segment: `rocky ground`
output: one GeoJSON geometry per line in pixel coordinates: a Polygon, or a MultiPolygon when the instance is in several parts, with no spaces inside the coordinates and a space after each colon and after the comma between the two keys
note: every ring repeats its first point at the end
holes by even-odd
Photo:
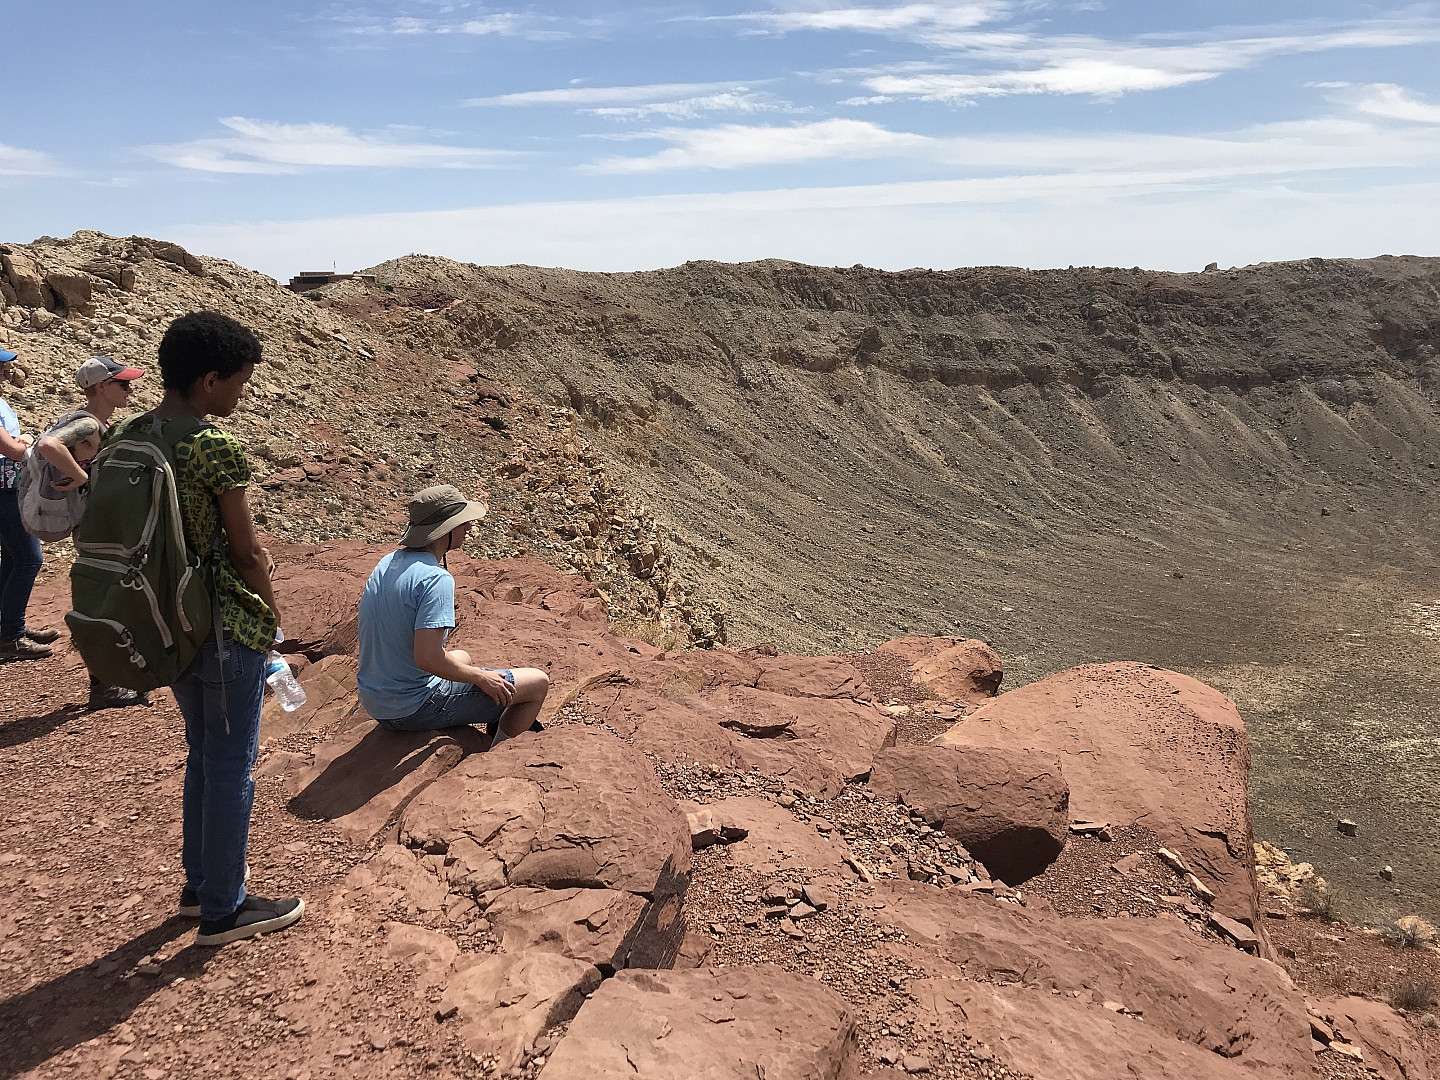
{"type": "Polygon", "coordinates": [[[1006,655],[1010,687],[1094,660],[1134,659],[1193,674],[1236,698],[1255,742],[1254,807],[1260,833],[1322,867],[1356,919],[1381,924],[1412,911],[1440,921],[1437,638],[1426,617],[1440,596],[1433,542],[1440,445],[1434,414],[1437,262],[1428,259],[1314,260],[1184,276],[1103,267],[1039,273],[1003,268],[895,274],[774,262],[609,275],[523,267],[485,268],[414,256],[375,267],[376,284],[351,281],[299,298],[260,274],[156,240],[84,234],[7,247],[0,291],[0,345],[22,352],[29,385],[6,393],[33,426],[75,401],[65,376],[88,352],[103,349],[145,366],[168,319],[195,306],[217,308],[258,327],[269,359],[233,426],[257,448],[257,498],[269,530],[297,543],[393,536],[404,495],[436,479],[485,492],[494,510],[474,554],[535,557],[593,580],[620,626],[655,645],[774,642],[784,650],[853,654],[908,632],[983,637],[1006,655]],[[1335,832],[1340,817],[1360,823],[1355,838],[1335,832]]]}
{"type": "MultiPolygon", "coordinates": [[[[336,618],[382,549],[349,543],[279,548],[281,603],[297,612],[289,647],[311,700],[293,715],[267,707],[250,862],[257,891],[306,896],[309,912],[293,931],[211,951],[190,944],[193,924],[174,916],[182,755],[178,716],[164,692],[152,708],[85,712],[83,671],[67,648],[48,661],[6,665],[0,685],[0,775],[5,805],[0,880],[10,904],[0,925],[5,1077],[528,1077],[615,1076],[1056,1077],[1144,1076],[1427,1077],[1440,1045],[1422,984],[1440,985],[1440,953],[1415,936],[1412,947],[1300,913],[1314,873],[1265,848],[1256,881],[1243,786],[1234,787],[1236,720],[1226,699],[1182,676],[1136,665],[1100,665],[993,698],[1000,661],[978,641],[908,638],[844,658],[789,657],[772,648],[670,652],[612,634],[593,586],[530,561],[455,560],[462,599],[459,639],[477,648],[545,658],[555,683],[544,732],[487,755],[463,737],[387,738],[356,713],[345,629],[336,618]],[[1019,853],[1047,864],[1011,885],[991,873],[1019,853]],[[1192,761],[1183,768],[1154,759],[1173,743],[1192,761]],[[1027,717],[1059,705],[1045,731],[1025,730],[1027,717]],[[1212,843],[1223,824],[1237,843],[1212,843]]],[[[35,606],[41,621],[63,608],[63,580],[52,574],[35,606]]]]}

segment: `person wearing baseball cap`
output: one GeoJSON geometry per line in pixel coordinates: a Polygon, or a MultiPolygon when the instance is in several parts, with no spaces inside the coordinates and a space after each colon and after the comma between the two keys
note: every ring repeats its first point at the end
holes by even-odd
{"type": "Polygon", "coordinates": [[[144,375],[143,370],[126,366],[107,356],[96,356],[85,361],[74,374],[74,382],[86,393],[85,407],[62,414],[38,441],[37,451],[61,472],[64,478],[60,483],[69,488],[83,487],[88,481],[88,465],[93,458],[116,410],[129,403],[134,381],[144,375]]]}
{"type": "Polygon", "coordinates": [[[95,356],[85,361],[77,370],[74,376],[75,383],[83,390],[88,390],[107,381],[114,381],[128,383],[145,375],[144,370],[126,366],[107,356],[95,356]]]}
{"type": "MultiPolygon", "coordinates": [[[[57,490],[79,490],[89,482],[89,466],[96,455],[115,411],[129,402],[135,381],[144,375],[143,370],[126,366],[107,356],[95,356],[82,363],[74,374],[74,382],[86,393],[85,407],[62,414],[38,439],[36,451],[62,475],[53,483],[57,490]]],[[[130,689],[102,684],[92,676],[90,680],[89,707],[93,709],[116,708],[148,703],[148,696],[130,689]]]]}
{"type": "MultiPolygon", "coordinates": [[[[18,417],[7,401],[0,396],[0,661],[38,659],[52,655],[50,643],[58,638],[58,631],[26,628],[26,610],[33,586],[42,564],[42,544],[24,529],[18,499],[19,465],[34,437],[22,433],[18,417]]],[[[0,385],[19,378],[14,369],[15,353],[0,349],[0,385]]]]}
{"type": "Polygon", "coordinates": [[[493,730],[491,747],[533,726],[550,687],[548,674],[538,668],[490,669],[477,666],[467,651],[446,648],[448,633],[456,626],[455,582],[447,567],[448,553],[461,547],[474,524],[486,516],[485,504],[468,499],[452,485],[439,485],[422,490],[408,501],[408,524],[398,550],[384,557],[370,576],[359,604],[359,698],[367,713],[381,725],[395,731],[421,731],[481,724],[493,730]]]}

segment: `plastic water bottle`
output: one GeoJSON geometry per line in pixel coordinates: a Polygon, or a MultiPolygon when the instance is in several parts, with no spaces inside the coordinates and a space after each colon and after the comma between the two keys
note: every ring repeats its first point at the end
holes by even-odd
{"type": "MultiPolygon", "coordinates": [[[[306,693],[295,678],[288,665],[277,651],[273,650],[268,654],[266,669],[266,682],[274,694],[282,709],[289,712],[297,709],[306,702],[306,693]]],[[[277,632],[277,643],[284,639],[277,632]]]]}

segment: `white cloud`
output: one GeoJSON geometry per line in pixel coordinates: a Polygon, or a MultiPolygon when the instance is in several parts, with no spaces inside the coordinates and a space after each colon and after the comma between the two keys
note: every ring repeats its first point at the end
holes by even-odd
{"type": "Polygon", "coordinates": [[[348,13],[335,19],[352,35],[373,37],[388,36],[411,37],[433,35],[457,35],[513,37],[537,40],[553,40],[571,37],[571,31],[556,29],[559,19],[518,12],[485,12],[464,18],[463,10],[474,5],[457,5],[444,17],[396,16],[384,17],[348,13]]]}
{"type": "Polygon", "coordinates": [[[236,260],[283,279],[305,264],[334,259],[344,266],[364,267],[412,250],[493,265],[524,263],[609,272],[648,269],[701,258],[729,261],[782,258],[824,265],[867,264],[890,269],[1004,264],[1025,266],[1110,265],[1196,271],[1214,259],[1225,265],[1315,256],[1354,257],[1417,252],[1417,237],[1440,236],[1440,183],[1310,191],[1267,178],[1226,188],[1166,175],[1128,174],[1047,176],[525,204],[310,220],[181,227],[169,232],[187,248],[236,260]]]}
{"type": "Polygon", "coordinates": [[[892,155],[899,151],[916,149],[932,142],[928,137],[890,131],[870,122],[845,119],[832,119],[813,123],[780,127],[729,125],[700,129],[674,128],[658,129],[639,136],[672,142],[671,148],[646,157],[607,157],[588,166],[589,171],[608,173],[636,173],[698,168],[728,169],[777,164],[791,164],[839,158],[851,159],[892,155]]]}
{"type": "Polygon", "coordinates": [[[1427,103],[1416,98],[1404,88],[1396,84],[1380,83],[1355,85],[1339,83],[1327,85],[1340,91],[1331,97],[1367,115],[1424,124],[1440,124],[1440,105],[1427,103]]]}
{"type": "Polygon", "coordinates": [[[57,162],[49,155],[43,152],[0,144],[0,177],[41,177],[58,175],[61,171],[57,162]]]}
{"type": "Polygon", "coordinates": [[[462,104],[474,107],[522,107],[557,106],[574,108],[580,112],[612,119],[631,120],[658,117],[675,120],[691,119],[705,113],[728,112],[744,114],[799,111],[792,106],[764,92],[753,89],[753,84],[717,82],[713,83],[682,83],[597,87],[575,86],[546,90],[518,92],[489,97],[468,99],[462,104]]]}
{"type": "Polygon", "coordinates": [[[519,156],[510,152],[401,141],[382,135],[361,135],[339,126],[318,123],[300,124],[275,123],[232,116],[219,122],[230,131],[228,135],[148,148],[150,155],[179,168],[218,173],[283,174],[314,168],[341,167],[454,169],[495,167],[519,156]]]}
{"type": "Polygon", "coordinates": [[[1418,17],[1406,20],[1379,20],[1326,29],[1239,35],[1230,34],[1148,35],[1129,40],[1114,40],[1086,35],[1043,35],[1010,31],[982,31],[943,25],[932,19],[911,18],[886,26],[877,21],[872,30],[932,48],[947,57],[930,65],[965,66],[963,71],[889,70],[860,73],[873,96],[851,98],[851,104],[872,104],[906,97],[964,105],[981,98],[1018,94],[1070,94],[1109,98],[1127,93],[1164,89],[1210,80],[1279,56],[1347,49],[1402,47],[1440,42],[1440,19],[1418,17]]]}
{"type": "Polygon", "coordinates": [[[1440,167],[1440,133],[1403,131],[1361,120],[1326,119],[1262,125],[1217,134],[1177,136],[1130,132],[1075,136],[1043,134],[936,137],[892,131],[871,122],[839,119],[789,126],[722,125],[710,128],[663,128],[626,136],[631,139],[659,139],[673,145],[651,156],[608,156],[586,167],[592,172],[641,173],[686,169],[727,169],[885,157],[908,158],[927,167],[961,171],[1007,169],[1064,175],[1086,172],[1173,171],[1186,179],[1270,173],[1303,173],[1396,167],[1440,167]]]}
{"type": "Polygon", "coordinates": [[[995,2],[935,3],[906,4],[894,7],[849,7],[810,11],[754,13],[712,17],[712,21],[735,20],[749,22],[778,33],[808,30],[889,33],[919,29],[959,30],[974,27],[1008,14],[1014,4],[995,0],[995,2]]]}
{"type": "Polygon", "coordinates": [[[736,90],[676,100],[651,102],[632,106],[609,106],[580,110],[586,113],[613,119],[647,119],[653,117],[662,117],[673,120],[692,119],[706,112],[727,112],[749,114],[764,112],[798,112],[793,106],[767,95],[741,88],[736,90]]]}
{"type": "Polygon", "coordinates": [[[1100,59],[1078,59],[1036,70],[1007,71],[984,75],[933,74],[908,76],[879,76],[866,80],[865,85],[878,95],[873,99],[851,99],[854,104],[880,103],[899,97],[914,97],[924,101],[969,104],[977,98],[1022,94],[1083,94],[1109,98],[1127,92],[1168,88],[1214,78],[1218,72],[1171,71],[1100,59]]]}

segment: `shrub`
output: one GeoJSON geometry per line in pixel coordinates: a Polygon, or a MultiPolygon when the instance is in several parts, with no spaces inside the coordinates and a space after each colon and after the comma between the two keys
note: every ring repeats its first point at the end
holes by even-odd
{"type": "Polygon", "coordinates": [[[1398,1011],[1417,1011],[1427,1008],[1435,1002],[1435,985],[1426,979],[1398,984],[1390,996],[1390,1005],[1398,1011]]]}
{"type": "Polygon", "coordinates": [[[1322,878],[1314,877],[1302,883],[1296,892],[1296,901],[1302,910],[1327,922],[1342,922],[1341,911],[1342,903],[1338,892],[1322,878]]]}

